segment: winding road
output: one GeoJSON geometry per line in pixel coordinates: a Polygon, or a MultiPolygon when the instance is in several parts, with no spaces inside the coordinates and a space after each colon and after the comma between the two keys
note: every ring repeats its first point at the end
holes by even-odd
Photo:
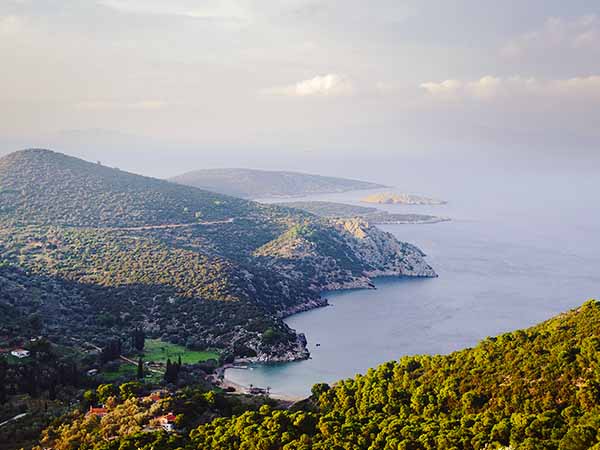
{"type": "Polygon", "coordinates": [[[111,227],[106,229],[113,231],[141,231],[159,229],[167,229],[184,228],[196,226],[206,226],[224,224],[229,224],[234,222],[236,218],[228,218],[228,219],[213,221],[208,221],[202,222],[202,221],[190,223],[176,224],[147,225],[143,226],[133,227],[111,227]]]}

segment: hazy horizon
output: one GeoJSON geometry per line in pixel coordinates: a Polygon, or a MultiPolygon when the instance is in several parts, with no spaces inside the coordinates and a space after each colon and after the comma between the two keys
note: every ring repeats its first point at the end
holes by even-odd
{"type": "Polygon", "coordinates": [[[373,160],[386,165],[446,166],[503,167],[512,172],[528,168],[538,171],[589,170],[600,166],[600,10],[596,1],[475,2],[401,1],[358,2],[287,0],[283,2],[242,0],[210,1],[98,0],[83,3],[70,0],[7,0],[0,5],[0,83],[11,88],[0,91],[0,154],[31,147],[47,148],[151,176],[168,177],[194,168],[239,167],[289,170],[358,177],[373,160]]]}

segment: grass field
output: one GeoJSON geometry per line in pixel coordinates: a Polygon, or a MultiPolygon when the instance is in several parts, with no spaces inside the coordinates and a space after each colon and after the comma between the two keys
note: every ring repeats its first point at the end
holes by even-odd
{"type": "MultiPolygon", "coordinates": [[[[180,356],[183,364],[192,364],[213,359],[218,360],[220,355],[216,352],[206,351],[194,351],[178,345],[161,341],[157,339],[146,339],[142,359],[145,362],[166,363],[167,359],[171,359],[172,362],[177,362],[180,356]]],[[[118,370],[113,372],[103,371],[102,378],[108,382],[116,381],[123,378],[132,379],[137,375],[137,366],[121,361],[118,370]]],[[[146,380],[159,381],[162,379],[162,374],[154,371],[146,371],[146,380]]],[[[130,360],[137,361],[138,356],[131,356],[130,360]]]]}
{"type": "Polygon", "coordinates": [[[192,364],[213,359],[219,360],[219,353],[208,351],[194,351],[178,345],[170,343],[167,343],[157,339],[146,339],[145,344],[143,360],[151,362],[165,362],[170,358],[172,362],[176,362],[180,356],[183,364],[192,364]]]}
{"type": "Polygon", "coordinates": [[[102,378],[109,382],[117,380],[123,377],[132,378],[136,376],[137,372],[137,367],[131,364],[125,363],[124,362],[119,365],[119,369],[113,372],[103,371],[102,374],[102,378]]]}

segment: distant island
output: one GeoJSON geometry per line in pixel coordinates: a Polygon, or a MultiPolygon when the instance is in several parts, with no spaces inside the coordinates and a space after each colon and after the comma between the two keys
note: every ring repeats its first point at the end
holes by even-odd
{"type": "Polygon", "coordinates": [[[379,189],[387,187],[379,184],[358,180],[301,173],[297,172],[275,171],[229,168],[222,169],[205,169],[188,172],[169,179],[176,183],[190,186],[228,195],[245,198],[254,198],[277,197],[286,198],[317,194],[325,194],[346,192],[356,190],[379,189]]]}
{"type": "Polygon", "coordinates": [[[449,218],[420,214],[395,214],[372,207],[366,207],[341,203],[321,201],[298,201],[294,202],[277,203],[278,205],[302,210],[321,217],[330,218],[344,218],[361,217],[373,225],[394,224],[423,224],[436,223],[450,220],[449,218]]]}
{"type": "Polygon", "coordinates": [[[361,201],[365,203],[382,204],[393,204],[416,205],[442,205],[447,203],[446,201],[410,194],[386,192],[384,193],[378,193],[364,197],[361,201]]]}

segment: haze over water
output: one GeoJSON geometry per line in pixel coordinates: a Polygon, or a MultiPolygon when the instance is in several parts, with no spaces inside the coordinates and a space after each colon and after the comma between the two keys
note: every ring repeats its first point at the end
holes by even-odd
{"type": "MultiPolygon", "coordinates": [[[[436,279],[380,279],[376,281],[377,290],[356,290],[324,294],[333,306],[295,315],[286,320],[289,325],[307,336],[312,360],[274,365],[257,365],[250,370],[228,369],[227,378],[244,385],[271,386],[273,392],[299,396],[308,394],[312,385],[318,382],[332,382],[361,373],[385,361],[397,359],[404,355],[446,353],[474,345],[483,338],[535,324],[600,295],[600,213],[595,196],[593,177],[558,175],[509,176],[500,172],[483,174],[442,180],[429,176],[394,179],[392,173],[383,179],[370,176],[372,180],[403,186],[397,190],[441,197],[449,201],[449,205],[432,207],[412,206],[380,206],[394,212],[420,212],[452,217],[451,222],[428,225],[389,225],[380,227],[402,240],[416,244],[428,254],[428,260],[440,276],[436,279]],[[445,181],[447,186],[441,193],[437,190],[445,181]]],[[[364,192],[311,197],[357,204],[364,192]]]]}

